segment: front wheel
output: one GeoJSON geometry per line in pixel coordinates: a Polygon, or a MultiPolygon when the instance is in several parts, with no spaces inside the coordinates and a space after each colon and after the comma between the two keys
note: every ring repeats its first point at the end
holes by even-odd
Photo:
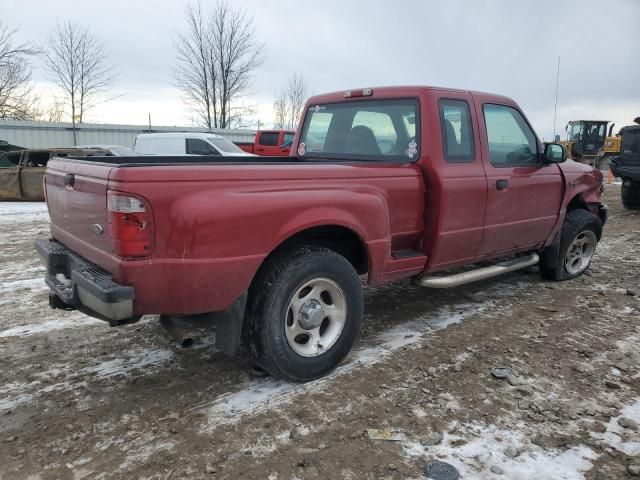
{"type": "Polygon", "coordinates": [[[582,209],[572,211],[567,214],[560,233],[560,243],[557,261],[550,264],[544,261],[540,263],[540,267],[543,277],[553,280],[560,281],[573,279],[583,274],[588,268],[595,253],[598,242],[602,232],[602,222],[598,217],[587,211],[582,209]]]}
{"type": "Polygon", "coordinates": [[[280,253],[269,259],[256,278],[251,288],[247,317],[246,331],[252,355],[259,366],[274,376],[300,382],[312,380],[322,376],[334,369],[348,354],[359,334],[363,311],[363,298],[361,281],[355,269],[345,258],[329,249],[318,247],[302,247],[280,253]]]}

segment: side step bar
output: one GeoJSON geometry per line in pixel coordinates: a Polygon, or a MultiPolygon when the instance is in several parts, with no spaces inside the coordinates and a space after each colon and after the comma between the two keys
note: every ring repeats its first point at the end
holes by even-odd
{"type": "Polygon", "coordinates": [[[536,252],[529,255],[502,262],[495,265],[466,272],[444,276],[434,276],[426,275],[415,279],[414,282],[417,285],[430,288],[446,288],[455,287],[469,283],[490,278],[531,266],[539,263],[539,256],[536,252]]]}

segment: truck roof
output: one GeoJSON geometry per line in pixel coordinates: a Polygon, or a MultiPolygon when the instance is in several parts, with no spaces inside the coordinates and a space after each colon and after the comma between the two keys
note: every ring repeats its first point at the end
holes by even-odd
{"type": "Polygon", "coordinates": [[[185,137],[194,138],[202,138],[209,137],[226,138],[219,135],[213,133],[199,132],[165,132],[161,133],[144,133],[138,134],[138,137],[168,138],[187,138],[185,137]]]}
{"type": "Polygon", "coordinates": [[[308,101],[307,104],[322,103],[333,103],[345,100],[345,92],[368,89],[372,90],[372,95],[365,97],[361,99],[392,98],[415,97],[427,92],[439,92],[466,93],[480,95],[493,98],[497,101],[509,103],[514,101],[506,96],[476,91],[449,88],[433,86],[410,86],[394,86],[362,87],[358,89],[351,89],[332,92],[311,97],[308,101]]]}

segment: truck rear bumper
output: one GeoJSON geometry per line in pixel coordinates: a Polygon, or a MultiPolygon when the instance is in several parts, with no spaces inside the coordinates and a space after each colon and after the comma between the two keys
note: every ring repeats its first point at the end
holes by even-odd
{"type": "Polygon", "coordinates": [[[133,287],[120,285],[114,282],[110,274],[98,266],[77,255],[61,243],[51,239],[43,239],[36,242],[35,246],[47,271],[44,279],[50,290],[50,304],[53,308],[78,309],[91,316],[108,321],[112,324],[130,323],[140,318],[134,316],[133,309],[134,291],[133,287]]]}

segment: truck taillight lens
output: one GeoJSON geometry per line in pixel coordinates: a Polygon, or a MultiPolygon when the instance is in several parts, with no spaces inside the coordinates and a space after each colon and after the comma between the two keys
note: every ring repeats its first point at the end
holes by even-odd
{"type": "Polygon", "coordinates": [[[152,219],[150,211],[145,201],[136,197],[109,191],[107,195],[107,202],[109,233],[114,253],[122,257],[145,257],[151,255],[152,243],[152,219]]]}

